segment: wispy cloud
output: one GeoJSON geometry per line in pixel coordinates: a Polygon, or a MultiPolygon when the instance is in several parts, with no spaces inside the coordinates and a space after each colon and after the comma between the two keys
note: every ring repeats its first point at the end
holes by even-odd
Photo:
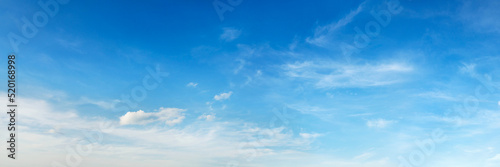
{"type": "Polygon", "coordinates": [[[224,93],[218,94],[220,95],[215,95],[214,98],[216,100],[220,100],[218,101],[223,100],[229,99],[233,92],[231,90],[230,92],[224,93]]]}
{"type": "Polygon", "coordinates": [[[197,118],[199,119],[208,121],[212,121],[215,120],[216,117],[215,114],[202,114],[204,115],[201,115],[197,118]]]}
{"type": "Polygon", "coordinates": [[[455,96],[450,95],[440,91],[433,91],[431,92],[426,92],[417,94],[417,96],[428,98],[440,99],[448,101],[456,101],[461,100],[455,96]]]}
{"type": "Polygon", "coordinates": [[[188,87],[197,87],[198,83],[191,82],[186,85],[188,87]]]}
{"type": "Polygon", "coordinates": [[[238,30],[234,28],[232,28],[226,27],[228,28],[223,28],[223,32],[220,36],[220,40],[221,39],[228,42],[231,41],[235,40],[236,39],[240,36],[241,32],[241,30],[238,30]]]}
{"type": "Polygon", "coordinates": [[[500,154],[496,154],[494,157],[487,159],[490,161],[500,161],[500,154]]]}
{"type": "Polygon", "coordinates": [[[370,151],[369,152],[365,152],[353,158],[354,160],[363,161],[368,159],[374,156],[374,153],[370,151]]]}
{"type": "Polygon", "coordinates": [[[116,100],[108,101],[98,100],[94,100],[84,97],[83,97],[78,101],[75,103],[80,104],[91,104],[96,105],[102,108],[107,109],[115,109],[116,105],[116,104],[120,102],[120,100],[114,99],[116,100]]]}
{"type": "MultiPolygon", "coordinates": [[[[118,126],[100,131],[98,135],[105,135],[101,142],[89,145],[93,148],[81,161],[96,166],[105,166],[112,163],[122,166],[134,166],[139,164],[138,159],[147,159],[147,162],[140,162],[152,166],[163,166],[167,164],[175,166],[180,166],[187,164],[198,166],[217,166],[228,161],[214,162],[213,159],[234,159],[235,153],[241,156],[253,155],[257,158],[267,159],[274,158],[278,155],[282,156],[303,154],[302,148],[307,148],[318,134],[314,133],[303,132],[301,136],[294,135],[291,130],[284,127],[272,128],[264,128],[256,126],[248,122],[235,122],[227,121],[223,122],[207,121],[202,120],[215,118],[215,114],[205,114],[199,119],[182,126],[167,128],[161,126],[149,125],[145,128],[137,128],[129,126],[118,126]],[[161,157],[171,157],[173,160],[166,160],[161,157]],[[121,152],[121,156],[116,156],[115,152],[121,152]]],[[[51,164],[53,160],[64,159],[67,154],[64,148],[78,146],[74,141],[79,141],[75,136],[81,135],[83,129],[93,129],[110,120],[106,119],[100,120],[80,116],[71,112],[59,112],[61,102],[58,102],[57,108],[54,104],[42,100],[34,99],[21,99],[29,105],[25,106],[24,111],[31,113],[24,118],[27,122],[22,126],[24,139],[28,144],[24,145],[26,149],[25,156],[30,157],[33,161],[26,162],[27,166],[36,166],[36,163],[51,164]],[[62,135],[56,130],[50,128],[57,126],[66,134],[62,135]],[[35,144],[40,140],[45,141],[43,145],[35,144]],[[40,153],[49,151],[50,155],[40,153]]],[[[153,121],[175,120],[179,118],[185,119],[182,113],[186,110],[175,108],[160,108],[158,112],[147,113],[143,111],[131,112],[121,117],[120,121],[139,123],[146,123],[153,121]]],[[[6,119],[6,115],[0,115],[1,119],[6,119]]],[[[7,166],[2,160],[0,165],[7,166]]]]}
{"type": "Polygon", "coordinates": [[[339,20],[336,22],[323,26],[319,26],[315,29],[314,33],[315,34],[311,37],[306,38],[306,42],[312,44],[323,47],[328,45],[334,34],[341,28],[352,22],[355,16],[356,16],[361,12],[362,12],[364,8],[365,2],[363,2],[354,10],[353,10],[343,18],[339,20]]]}
{"type": "MultiPolygon", "coordinates": [[[[286,106],[294,110],[296,110],[303,114],[307,114],[312,115],[321,119],[324,121],[329,122],[333,121],[335,111],[337,110],[335,109],[329,108],[325,108],[311,105],[302,103],[294,103],[296,104],[291,104],[286,106]]],[[[285,117],[292,117],[294,116],[290,114],[286,114],[285,117]]]]}
{"type": "Polygon", "coordinates": [[[332,88],[367,87],[388,85],[398,83],[404,81],[408,74],[414,70],[412,66],[404,63],[382,63],[373,65],[369,64],[350,65],[327,61],[317,62],[307,61],[305,62],[298,62],[282,66],[283,69],[286,75],[292,78],[302,79],[315,82],[315,86],[319,88],[332,88]]]}
{"type": "Polygon", "coordinates": [[[499,7],[500,9],[500,2],[493,0],[481,0],[479,1],[464,1],[462,5],[463,5],[460,11],[460,19],[468,26],[479,32],[484,33],[489,33],[493,32],[496,33],[500,33],[500,22],[498,21],[498,17],[500,14],[499,7]]]}
{"type": "Polygon", "coordinates": [[[324,135],[317,133],[299,133],[300,136],[306,139],[313,139],[324,135]]]}
{"type": "Polygon", "coordinates": [[[244,67],[246,63],[246,61],[242,59],[238,59],[236,60],[238,63],[237,67],[233,70],[234,75],[235,74],[238,74],[244,67]]]}
{"type": "Polygon", "coordinates": [[[374,119],[376,120],[371,120],[367,121],[366,125],[371,128],[385,128],[395,123],[396,121],[387,120],[383,119],[374,119]]]}

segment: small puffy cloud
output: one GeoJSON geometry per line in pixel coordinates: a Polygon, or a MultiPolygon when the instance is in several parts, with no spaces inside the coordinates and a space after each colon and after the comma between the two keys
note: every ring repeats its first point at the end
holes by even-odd
{"type": "Polygon", "coordinates": [[[396,122],[394,121],[387,120],[381,119],[377,119],[375,120],[371,120],[367,121],[367,126],[371,128],[384,128],[389,126],[394,123],[396,122]]]}
{"type": "Polygon", "coordinates": [[[212,121],[216,118],[215,114],[204,114],[200,116],[199,115],[198,119],[206,120],[207,121],[212,121]]]}
{"type": "Polygon", "coordinates": [[[131,124],[146,124],[154,121],[154,119],[151,119],[153,113],[145,113],[144,111],[140,110],[136,112],[128,112],[124,115],[120,117],[120,124],[124,125],[131,124]]]}
{"type": "Polygon", "coordinates": [[[229,99],[232,94],[232,91],[225,93],[218,94],[220,95],[215,95],[214,98],[216,100],[222,100],[229,99]]]}
{"type": "Polygon", "coordinates": [[[172,108],[162,108],[164,107],[160,108],[158,112],[155,112],[147,113],[141,110],[140,110],[136,112],[128,112],[124,115],[120,117],[120,124],[123,125],[142,125],[158,121],[164,121],[165,123],[166,124],[171,126],[182,122],[185,117],[182,113],[186,110],[184,109],[172,108]]]}
{"type": "Polygon", "coordinates": [[[195,87],[199,84],[197,83],[191,82],[186,85],[188,87],[195,87]]]}
{"type": "Polygon", "coordinates": [[[220,39],[230,42],[229,41],[235,40],[234,39],[238,38],[241,33],[241,31],[233,28],[223,28],[223,32],[220,36],[220,39]]]}
{"type": "Polygon", "coordinates": [[[500,101],[498,101],[498,105],[500,106],[500,101]]]}

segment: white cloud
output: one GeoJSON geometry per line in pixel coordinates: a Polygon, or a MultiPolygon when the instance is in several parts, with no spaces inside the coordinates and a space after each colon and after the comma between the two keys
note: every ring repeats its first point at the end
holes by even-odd
{"type": "MultiPolygon", "coordinates": [[[[336,109],[332,108],[327,108],[320,106],[315,106],[307,104],[301,103],[296,103],[294,104],[290,104],[286,106],[290,108],[291,109],[296,110],[303,114],[307,114],[312,115],[326,122],[332,122],[334,119],[333,113],[339,112],[336,109]]],[[[291,114],[287,114],[284,116],[292,118],[293,116],[291,114]]]]}
{"type": "Polygon", "coordinates": [[[166,124],[170,126],[174,126],[173,125],[181,123],[185,117],[186,116],[179,116],[173,119],[167,120],[166,119],[165,124],[166,124]]]}
{"type": "Polygon", "coordinates": [[[455,96],[450,95],[440,91],[434,91],[432,92],[427,92],[418,94],[417,96],[425,97],[430,98],[441,99],[449,101],[458,101],[459,99],[455,96]]]}
{"type": "Polygon", "coordinates": [[[310,37],[306,38],[306,42],[312,44],[319,46],[325,47],[329,42],[333,35],[341,28],[352,22],[353,18],[356,16],[363,10],[365,2],[361,3],[356,9],[357,10],[353,10],[343,18],[339,20],[338,21],[324,26],[320,26],[316,28],[313,37],[310,37]]]}
{"type": "Polygon", "coordinates": [[[332,159],[320,162],[318,166],[321,167],[330,167],[335,166],[335,167],[339,166],[344,167],[398,167],[398,163],[394,161],[392,161],[388,158],[384,158],[371,160],[358,159],[350,160],[344,160],[332,159]]]}
{"type": "MultiPolygon", "coordinates": [[[[196,166],[218,166],[231,160],[235,160],[242,165],[251,166],[306,166],[315,163],[322,167],[333,166],[362,167],[397,167],[397,162],[379,156],[377,152],[362,154],[353,158],[339,158],[344,156],[330,153],[322,154],[315,154],[305,150],[317,149],[312,142],[315,137],[322,136],[316,133],[294,133],[292,129],[282,127],[276,128],[260,127],[250,122],[225,122],[194,120],[194,122],[169,128],[161,126],[151,126],[146,129],[129,126],[118,126],[109,131],[100,131],[104,137],[100,143],[91,145],[92,151],[89,155],[85,156],[82,162],[91,166],[118,166],[129,167],[141,165],[156,167],[168,165],[177,166],[188,164],[196,166]],[[247,163],[246,159],[249,155],[255,156],[254,161],[247,163]],[[223,161],[213,161],[213,159],[220,159],[223,161]],[[163,157],[172,157],[167,160],[163,157]],[[121,152],[119,156],[114,153],[121,152]]],[[[83,117],[75,114],[74,109],[64,107],[69,103],[57,101],[57,105],[43,100],[19,99],[26,103],[22,112],[31,113],[24,116],[20,140],[25,142],[23,156],[32,161],[20,161],[20,167],[31,166],[37,166],[37,164],[50,164],[53,160],[65,164],[65,158],[68,154],[66,150],[67,146],[74,150],[80,140],[85,140],[84,134],[87,129],[93,130],[108,119],[99,120],[92,117],[83,117]],[[42,145],[39,141],[44,141],[42,145]]],[[[477,159],[490,159],[492,163],[497,162],[498,156],[488,155],[488,157],[478,157],[477,159]]],[[[10,166],[8,162],[0,161],[0,166],[10,166]]],[[[1,114],[0,120],[7,120],[6,114],[1,114]]],[[[384,152],[386,156],[397,156],[390,152],[384,152]]],[[[5,133],[0,135],[1,139],[7,137],[5,133]]],[[[166,109],[160,109],[156,114],[166,109]]],[[[450,163],[446,163],[440,166],[446,166],[450,163]]]]}
{"type": "Polygon", "coordinates": [[[374,156],[374,153],[372,152],[366,152],[364,153],[363,153],[353,158],[355,160],[363,161],[368,159],[374,156]]]}
{"type": "Polygon", "coordinates": [[[195,87],[199,84],[197,83],[191,82],[186,85],[188,87],[195,87]]]}
{"type": "Polygon", "coordinates": [[[306,139],[312,139],[322,136],[322,134],[316,133],[299,133],[300,136],[306,139]]]}
{"type": "MultiPolygon", "coordinates": [[[[30,105],[25,105],[20,107],[20,110],[24,111],[31,114],[24,115],[22,120],[29,122],[37,122],[41,124],[36,127],[39,128],[46,127],[51,129],[57,127],[64,127],[74,129],[80,129],[89,128],[87,122],[80,119],[79,118],[76,111],[71,108],[66,108],[66,106],[62,104],[55,108],[51,103],[44,100],[25,98],[21,98],[18,100],[30,105]],[[69,120],[67,121],[60,121],[62,120],[69,120]]],[[[47,128],[45,132],[49,130],[47,128]]],[[[73,102],[69,104],[74,104],[73,102]]]]}
{"type": "Polygon", "coordinates": [[[309,133],[303,133],[300,138],[294,137],[292,130],[284,127],[270,128],[264,128],[254,127],[252,128],[247,128],[241,131],[240,134],[249,140],[248,146],[256,146],[264,148],[264,147],[283,146],[307,147],[314,139],[316,137],[320,136],[319,134],[309,133]]]}
{"type": "MultiPolygon", "coordinates": [[[[293,131],[284,127],[274,128],[259,127],[250,122],[233,122],[229,121],[223,122],[196,120],[188,124],[167,128],[163,126],[148,126],[148,128],[138,128],[131,126],[119,126],[117,121],[92,117],[79,116],[73,108],[79,104],[58,101],[57,105],[44,100],[32,99],[18,99],[24,103],[22,111],[31,114],[24,115],[20,140],[24,143],[23,157],[31,161],[20,161],[16,166],[22,167],[35,166],[42,164],[50,164],[55,161],[67,166],[65,159],[68,154],[66,148],[76,149],[87,146],[93,150],[84,156],[81,162],[90,166],[113,166],[130,167],[143,165],[152,167],[169,166],[182,166],[188,164],[194,166],[221,166],[232,159],[246,166],[287,166],[298,162],[307,167],[306,163],[317,162],[331,159],[331,154],[326,158],[311,160],[309,154],[302,151],[311,147],[312,140],[301,137],[306,136],[314,137],[319,136],[314,133],[305,133],[300,136],[294,135],[293,131]],[[89,129],[95,137],[103,135],[102,141],[89,145],[79,145],[80,141],[88,140],[84,135],[89,129]],[[285,165],[272,165],[291,158],[295,161],[285,165]],[[101,129],[100,125],[112,122],[112,128],[101,129]],[[249,155],[254,156],[256,161],[250,162],[245,161],[249,155]],[[119,156],[114,153],[121,152],[119,156]],[[212,161],[218,159],[222,161],[212,161]]],[[[166,117],[174,117],[168,121],[172,123],[178,122],[183,109],[161,108],[156,112],[151,113],[140,111],[127,113],[130,118],[139,116],[138,122],[144,121],[148,122],[146,118],[150,118],[154,120],[162,120],[166,117]]],[[[12,162],[0,161],[0,166],[12,166],[12,162]]],[[[7,114],[0,114],[0,120],[7,120],[7,114]]],[[[7,138],[6,133],[0,133],[0,138],[7,138]]]]}
{"type": "Polygon", "coordinates": [[[258,77],[262,75],[262,71],[261,70],[257,70],[255,74],[255,77],[258,77]]]}
{"type": "Polygon", "coordinates": [[[216,118],[215,114],[204,114],[200,116],[199,115],[198,119],[206,120],[207,121],[212,121],[216,118]]]}
{"type": "Polygon", "coordinates": [[[241,31],[233,28],[223,28],[223,32],[220,36],[220,39],[227,41],[228,41],[228,42],[233,40],[239,37],[241,33],[241,31]]]}
{"type": "Polygon", "coordinates": [[[214,98],[216,100],[222,100],[229,99],[233,92],[231,90],[230,92],[224,93],[218,94],[220,95],[215,95],[214,98]]]}
{"type": "Polygon", "coordinates": [[[500,161],[500,154],[496,154],[494,157],[487,159],[490,161],[500,161]]]}
{"type": "Polygon", "coordinates": [[[466,74],[475,75],[475,72],[476,64],[470,63],[471,64],[467,63],[463,63],[463,67],[462,65],[459,69],[461,70],[459,71],[466,74]]]}
{"type": "Polygon", "coordinates": [[[404,63],[384,63],[372,65],[368,64],[353,65],[343,64],[329,61],[315,62],[307,61],[305,62],[299,62],[292,64],[287,64],[283,66],[286,75],[293,78],[308,80],[315,82],[315,86],[319,88],[338,88],[367,87],[389,85],[401,82],[407,78],[409,73],[413,71],[413,67],[404,63]]]}
{"type": "Polygon", "coordinates": [[[238,74],[244,67],[246,63],[246,61],[242,59],[239,59],[235,61],[239,62],[236,68],[233,70],[234,74],[238,74]]]}
{"type": "Polygon", "coordinates": [[[120,124],[124,125],[131,124],[145,124],[150,123],[155,121],[155,119],[153,117],[154,113],[145,113],[144,111],[140,110],[136,112],[127,112],[124,116],[120,117],[120,124]]]}
{"type": "Polygon", "coordinates": [[[366,122],[368,123],[366,123],[368,127],[373,128],[384,128],[389,126],[393,124],[394,123],[396,122],[394,121],[387,120],[381,119],[377,119],[375,120],[370,120],[366,122]]]}
{"type": "Polygon", "coordinates": [[[86,97],[83,97],[79,99],[81,100],[74,102],[77,104],[91,104],[96,105],[104,109],[108,109],[111,110],[115,109],[115,105],[119,103],[121,101],[116,99],[115,100],[107,101],[97,100],[93,100],[86,97]]]}
{"type": "Polygon", "coordinates": [[[140,110],[136,112],[128,112],[124,115],[120,117],[120,124],[123,125],[135,124],[142,125],[158,121],[164,121],[165,123],[166,124],[171,126],[182,122],[185,117],[185,116],[181,113],[185,111],[184,109],[172,108],[160,108],[158,112],[155,112],[147,113],[141,110],[140,110]]]}

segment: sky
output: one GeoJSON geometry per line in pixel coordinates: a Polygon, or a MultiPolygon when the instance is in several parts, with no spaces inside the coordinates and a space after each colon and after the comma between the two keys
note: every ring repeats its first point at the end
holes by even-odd
{"type": "MultiPolygon", "coordinates": [[[[414,167],[419,166],[496,167],[500,165],[500,77],[500,0],[456,0],[444,1],[416,0],[327,0],[306,1],[302,0],[281,1],[243,0],[128,1],[64,0],[0,0],[0,49],[4,56],[16,54],[18,97],[18,150],[16,160],[7,159],[7,151],[0,153],[0,166],[25,167],[38,166],[65,167],[146,166],[151,167],[168,166],[191,167],[204,166],[245,167],[280,166],[347,167],[414,167]]],[[[0,114],[0,139],[7,139],[8,114],[0,114]]],[[[6,75],[8,68],[0,68],[0,72],[6,75]]],[[[7,90],[5,85],[1,91],[4,96],[7,90]]],[[[8,77],[1,77],[5,84],[8,77]]],[[[6,95],[1,100],[7,103],[6,95]]]]}

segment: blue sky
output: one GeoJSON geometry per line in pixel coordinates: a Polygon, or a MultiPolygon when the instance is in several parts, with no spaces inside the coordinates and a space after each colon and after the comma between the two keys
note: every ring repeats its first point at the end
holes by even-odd
{"type": "MultiPolygon", "coordinates": [[[[0,48],[5,54],[17,53],[20,112],[19,119],[19,158],[15,161],[0,161],[0,166],[95,166],[242,166],[344,166],[348,167],[467,166],[491,167],[500,165],[499,122],[500,118],[499,73],[500,2],[491,0],[469,1],[464,0],[446,1],[408,0],[392,1],[293,1],[281,2],[259,1],[147,1],[135,2],[113,1],[54,1],[58,7],[52,17],[35,1],[1,0],[0,17],[4,24],[0,28],[0,48]],[[32,24],[41,21],[32,19],[40,13],[45,14],[48,22],[37,26],[31,37],[26,36],[24,17],[32,24]],[[26,41],[17,44],[9,34],[15,34],[26,41]],[[220,10],[231,9],[219,14],[213,4],[224,5],[220,10]]],[[[7,124],[7,114],[1,114],[2,128],[7,124]]]]}

